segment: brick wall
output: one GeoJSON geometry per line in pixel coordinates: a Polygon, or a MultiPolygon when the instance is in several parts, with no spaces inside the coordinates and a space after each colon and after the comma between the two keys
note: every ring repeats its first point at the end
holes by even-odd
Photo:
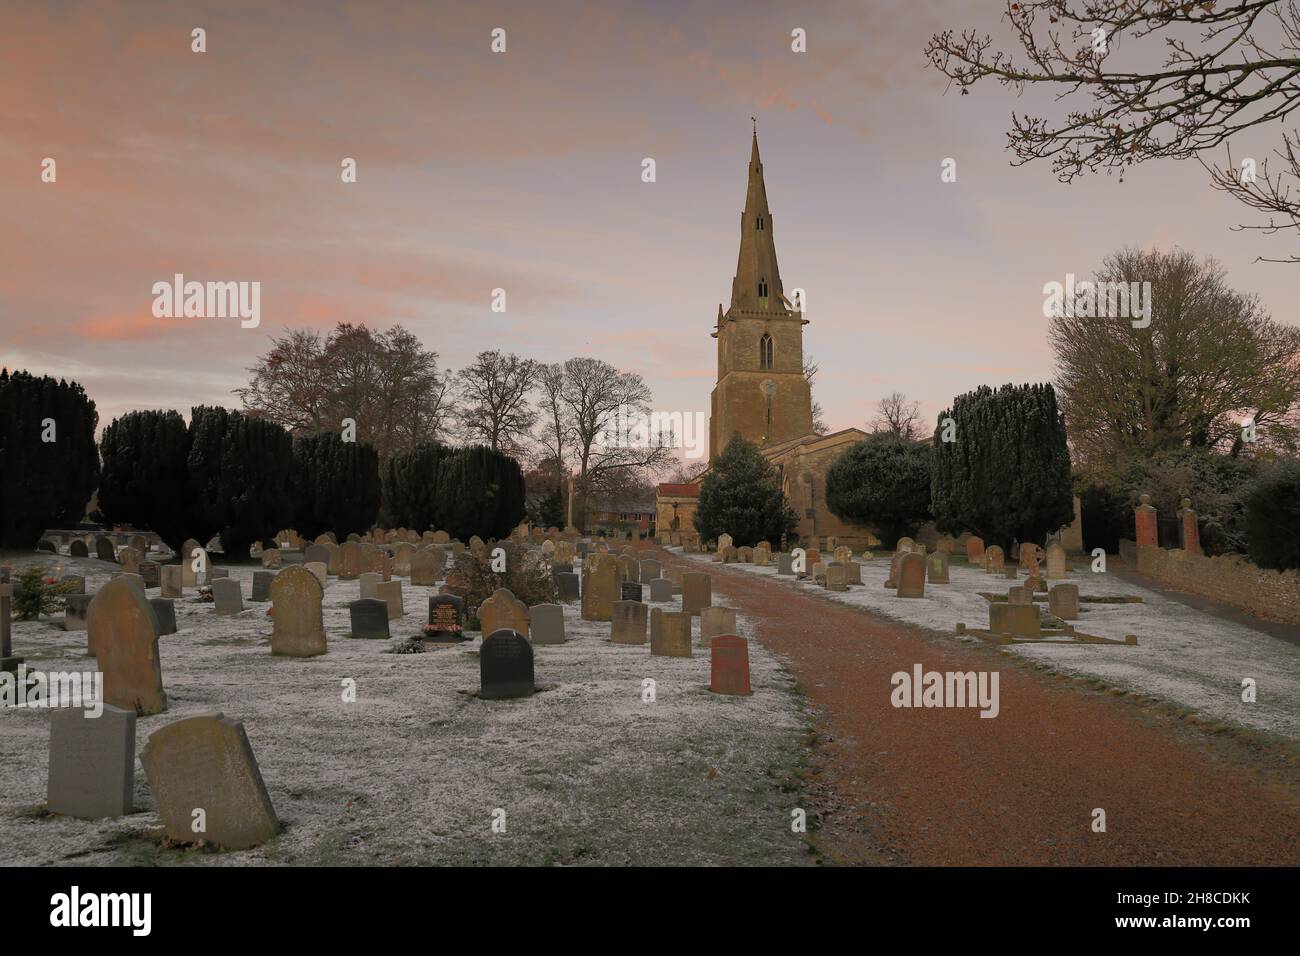
{"type": "Polygon", "coordinates": [[[1281,572],[1259,568],[1237,554],[1207,557],[1179,550],[1140,546],[1137,550],[1137,567],[1140,572],[1168,586],[1225,603],[1262,617],[1300,625],[1300,570],[1281,572]]]}

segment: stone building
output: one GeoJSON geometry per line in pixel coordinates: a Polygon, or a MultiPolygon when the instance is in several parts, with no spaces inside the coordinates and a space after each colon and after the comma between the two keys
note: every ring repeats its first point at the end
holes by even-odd
{"type": "Polygon", "coordinates": [[[683,532],[692,534],[695,530],[694,515],[698,505],[699,491],[699,484],[661,483],[657,486],[656,505],[656,526],[659,533],[683,532]]]}
{"type": "MultiPolygon", "coordinates": [[[[825,475],[831,463],[849,447],[867,436],[862,430],[851,428],[824,435],[813,430],[811,390],[803,371],[802,328],[808,324],[801,293],[793,289],[793,301],[786,296],[777,261],[773,219],[768,205],[763,170],[755,131],[751,148],[737,268],[732,283],[730,307],[725,311],[720,303],[713,336],[717,341],[717,380],[712,393],[710,424],[710,458],[719,454],[735,433],[756,444],[780,474],[785,492],[799,519],[798,534],[805,543],[821,543],[828,534],[851,546],[864,547],[877,543],[869,528],[843,523],[825,507],[825,475]]],[[[670,502],[680,514],[695,514],[688,489],[692,487],[698,500],[697,486],[675,486],[671,496],[660,492],[659,514],[670,502]]]]}

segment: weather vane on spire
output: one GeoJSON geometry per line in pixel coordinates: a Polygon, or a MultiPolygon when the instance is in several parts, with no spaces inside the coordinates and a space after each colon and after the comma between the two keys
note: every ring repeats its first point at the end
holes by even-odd
{"type": "Polygon", "coordinates": [[[755,136],[756,134],[756,117],[751,116],[751,120],[753,125],[753,130],[755,136]]]}

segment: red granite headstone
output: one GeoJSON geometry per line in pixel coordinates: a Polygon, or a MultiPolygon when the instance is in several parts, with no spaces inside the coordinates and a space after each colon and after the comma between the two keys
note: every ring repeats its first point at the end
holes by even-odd
{"type": "Polygon", "coordinates": [[[749,676],[748,643],[745,638],[734,635],[719,635],[712,638],[711,655],[711,683],[710,690],[715,693],[739,696],[747,696],[752,694],[749,676]]]}

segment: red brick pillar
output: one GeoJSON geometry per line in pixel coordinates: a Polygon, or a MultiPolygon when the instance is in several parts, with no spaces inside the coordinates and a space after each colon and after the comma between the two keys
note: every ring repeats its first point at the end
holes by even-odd
{"type": "Polygon", "coordinates": [[[1197,514],[1191,507],[1191,500],[1183,497],[1180,514],[1182,525],[1183,548],[1187,553],[1201,555],[1202,551],[1199,542],[1199,536],[1197,520],[1197,514]]]}
{"type": "Polygon", "coordinates": [[[1158,547],[1157,510],[1149,504],[1151,497],[1147,494],[1141,494],[1140,499],[1140,504],[1135,510],[1136,545],[1140,548],[1144,546],[1158,547]]]}

